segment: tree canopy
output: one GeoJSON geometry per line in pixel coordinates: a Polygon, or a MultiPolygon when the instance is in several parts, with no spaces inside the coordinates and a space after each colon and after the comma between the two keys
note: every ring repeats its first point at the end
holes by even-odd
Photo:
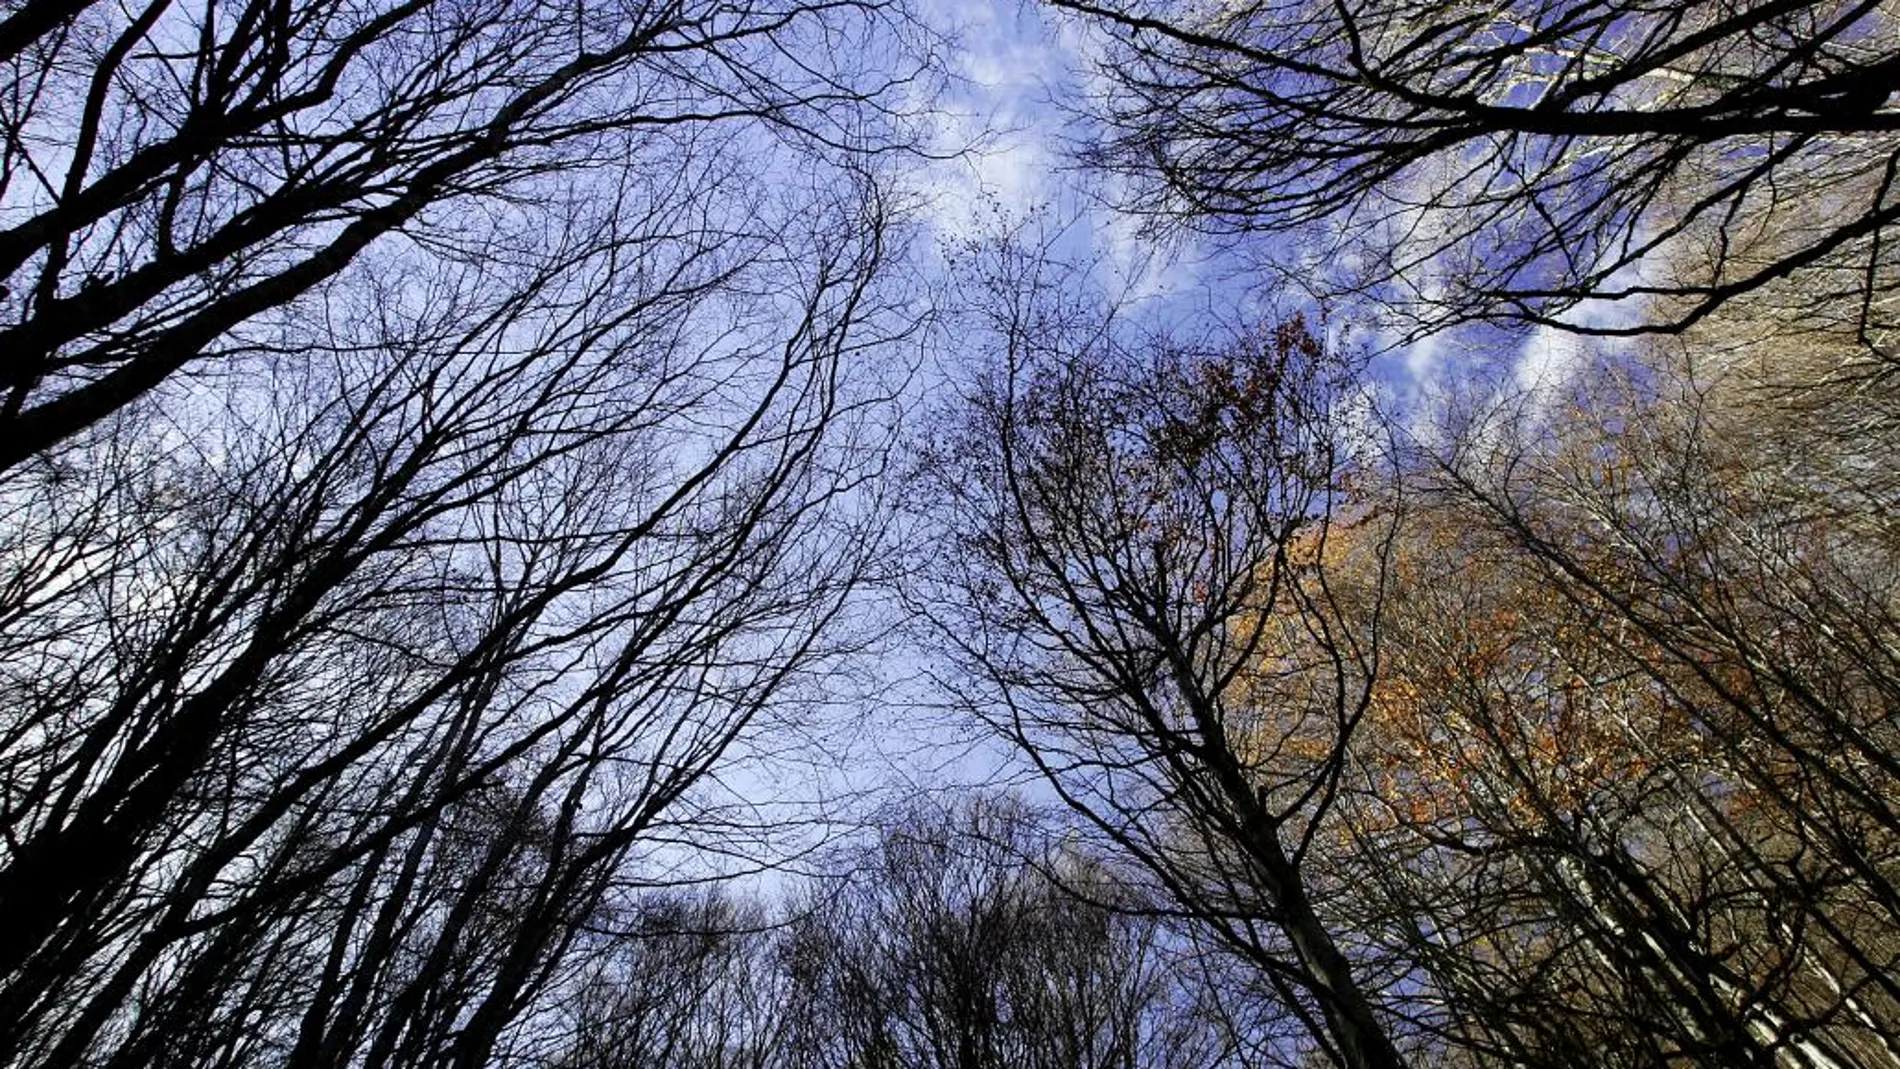
{"type": "Polygon", "coordinates": [[[881,0],[549,4],[534,0],[25,0],[0,7],[0,1067],[240,1069],[1307,1069],[1900,1069],[1900,417],[1894,371],[1900,28],[1891,2],[1048,1],[1053,55],[1079,55],[1065,164],[1113,202],[973,223],[924,188],[954,167],[995,168],[1008,131],[965,131],[989,61],[960,52],[942,6],[881,0]],[[1220,236],[1221,271],[1153,287],[1115,276],[1139,229],[1220,236]],[[1433,367],[1400,372],[1391,349],[1437,345],[1433,367]]]}

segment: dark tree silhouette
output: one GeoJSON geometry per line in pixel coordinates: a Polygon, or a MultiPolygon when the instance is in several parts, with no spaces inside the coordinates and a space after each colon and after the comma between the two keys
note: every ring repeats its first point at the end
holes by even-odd
{"type": "Polygon", "coordinates": [[[977,794],[954,798],[943,809],[921,804],[897,816],[876,844],[855,855],[841,881],[811,887],[809,904],[789,929],[784,961],[795,991],[790,1067],[914,1067],[918,1069],[1164,1069],[1228,1064],[1225,1040],[1195,1006],[1190,973],[1151,910],[1104,864],[1055,838],[1034,812],[1010,796],[977,794]]]}
{"type": "Polygon", "coordinates": [[[1342,932],[1324,915],[1308,864],[1325,833],[1354,729],[1367,708],[1377,647],[1350,625],[1322,564],[1335,540],[1350,463],[1341,433],[1344,367],[1296,317],[1211,348],[1182,348],[1163,339],[1126,340],[1111,317],[1060,289],[1059,270],[1038,255],[1007,248],[993,257],[976,305],[994,345],[990,365],[933,445],[921,502],[950,532],[920,565],[940,640],[963,671],[959,700],[1018,744],[1066,800],[1159,882],[1176,906],[1220,936],[1274,986],[1287,1011],[1304,1016],[1308,1041],[1349,1067],[1398,1066],[1399,1050],[1342,932]]]}
{"type": "Polygon", "coordinates": [[[525,254],[544,228],[536,209],[550,202],[614,195],[596,188],[600,166],[638,160],[648,177],[675,172],[713,151],[706,135],[788,137],[853,153],[894,146],[895,128],[875,113],[916,70],[896,40],[901,14],[881,3],[850,0],[758,6],[419,0],[112,5],[89,0],[33,0],[0,19],[0,281],[0,468],[10,467],[106,417],[182,370],[277,347],[283,324],[322,315],[322,293],[372,248],[409,260],[470,263],[525,254]]]}
{"type": "Polygon", "coordinates": [[[601,943],[589,957],[590,971],[566,1011],[569,1046],[547,1063],[563,1069],[759,1069],[796,1064],[790,1041],[801,1025],[791,1017],[798,1000],[786,962],[784,927],[772,907],[724,891],[657,894],[639,904],[630,924],[601,943]]]}
{"type": "Polygon", "coordinates": [[[709,779],[752,731],[795,732],[797,710],[844,642],[839,615],[880,551],[879,507],[860,487],[880,462],[878,354],[901,328],[882,279],[887,228],[877,187],[839,170],[837,192],[778,203],[742,195],[757,183],[731,155],[681,141],[679,157],[621,161],[557,214],[544,212],[532,257],[385,259],[223,359],[217,373],[171,383],[0,477],[6,519],[0,551],[0,912],[0,1057],[14,1065],[482,1065],[531,1052],[597,934],[631,923],[647,843],[715,845],[744,831],[709,779]]]}
{"type": "Polygon", "coordinates": [[[1819,298],[1852,297],[1866,343],[1889,346],[1894,226],[1900,219],[1900,109],[1888,100],[1900,84],[1900,47],[1891,9],[1874,2],[1507,3],[1262,0],[1184,8],[1141,1],[1051,0],[1107,36],[1102,91],[1091,104],[1105,131],[1086,158],[1138,183],[1132,206],[1156,219],[1224,231],[1299,233],[1314,243],[1306,278],[1381,298],[1416,334],[1466,319],[1545,324],[1598,335],[1681,330],[1734,298],[1791,284],[1788,314],[1802,314],[1819,298]]]}

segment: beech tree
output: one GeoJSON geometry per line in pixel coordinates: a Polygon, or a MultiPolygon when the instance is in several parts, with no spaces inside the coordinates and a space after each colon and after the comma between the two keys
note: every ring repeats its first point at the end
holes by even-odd
{"type": "MultiPolygon", "coordinates": [[[[1751,419],[1741,435],[1721,408],[1758,401],[1652,352],[1641,368],[1607,368],[1557,407],[1536,407],[1518,428],[1491,426],[1426,461],[1417,498],[1386,594],[1384,675],[1358,751],[1365,787],[1349,807],[1366,885],[1385,901],[1382,930],[1416,962],[1446,1046],[1480,1064],[1893,1065],[1900,1001],[1895,1000],[1890,656],[1892,538],[1829,507],[1791,508],[1817,494],[1856,497],[1849,469],[1824,488],[1800,483],[1807,470],[1775,462],[1782,431],[1805,437],[1800,415],[1751,419]]],[[[1879,486],[1892,475],[1877,468],[1860,473],[1879,486]]]]}
{"type": "Polygon", "coordinates": [[[985,261],[974,314],[993,344],[982,372],[931,445],[921,502],[948,530],[919,565],[959,703],[1015,742],[1053,788],[1126,857],[1144,868],[1179,909],[1245,959],[1304,1031],[1301,1043],[1351,1067],[1400,1065],[1392,1019],[1379,1010],[1378,965],[1358,957],[1355,934],[1328,913],[1314,882],[1354,732],[1366,712],[1377,662],[1376,633],[1353,628],[1323,565],[1337,524],[1357,520],[1343,501],[1353,465],[1345,439],[1347,365],[1297,316],[1206,347],[1131,336],[1041,256],[1006,249],[985,261]]]}

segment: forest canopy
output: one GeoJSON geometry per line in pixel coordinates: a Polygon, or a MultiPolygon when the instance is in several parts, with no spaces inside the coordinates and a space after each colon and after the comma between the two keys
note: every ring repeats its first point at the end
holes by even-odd
{"type": "Polygon", "coordinates": [[[1295,1067],[1900,1069],[1900,357],[1894,349],[1900,215],[1900,11],[1883,2],[1052,1],[1018,10],[863,0],[746,4],[504,0],[13,0],[0,13],[0,1066],[344,1069],[1238,1069],[1295,1067]],[[1038,207],[930,187],[998,169],[1008,123],[972,130],[989,69],[971,39],[1066,63],[1027,119],[1070,199],[1038,207]],[[1175,271],[1165,287],[1125,274],[1134,248],[1175,271]]]}

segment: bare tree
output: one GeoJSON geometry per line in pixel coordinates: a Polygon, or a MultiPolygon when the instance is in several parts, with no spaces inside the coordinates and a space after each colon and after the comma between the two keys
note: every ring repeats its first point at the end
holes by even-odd
{"type": "Polygon", "coordinates": [[[901,1066],[922,1069],[1155,1069],[1226,1064],[1221,1037],[1192,1003],[1182,962],[1156,917],[1108,867],[1056,839],[1033,811],[1011,796],[981,794],[956,798],[945,808],[917,806],[900,814],[836,881],[816,883],[786,945],[786,966],[803,999],[788,1066],[901,1066]]]}
{"type": "Polygon", "coordinates": [[[708,787],[749,731],[795,728],[795,712],[841,648],[840,616],[880,550],[879,509],[861,487],[880,462],[878,353],[905,327],[884,286],[887,226],[877,185],[840,170],[834,195],[770,201],[734,159],[685,140],[664,172],[632,159],[544,222],[534,254],[465,263],[390,256],[221,363],[219,375],[172,382],[1,477],[0,608],[0,843],[0,1058],[23,1065],[477,1065],[529,1057],[558,1030],[543,1026],[604,932],[636,923],[644,852],[666,842],[685,849],[743,831],[708,787]]]}
{"type": "Polygon", "coordinates": [[[1868,343],[1889,346],[1900,163],[1900,110],[1888,101],[1900,81],[1900,51],[1892,6],[1877,2],[1692,2],[1683,4],[1264,0],[1201,5],[1051,0],[1106,36],[1100,92],[1090,104],[1104,131],[1085,158],[1136,183],[1132,206],[1154,219],[1225,232],[1296,234],[1312,243],[1301,269],[1328,289],[1374,294],[1416,334],[1468,319],[1529,323],[1603,335],[1682,330],[1737,297],[1793,282],[1804,299],[1787,303],[1799,315],[1816,296],[1852,298],[1868,343]]]}
{"type": "Polygon", "coordinates": [[[661,892],[638,907],[637,922],[614,934],[593,958],[593,969],[568,1010],[571,1045],[550,1064],[570,1069],[615,1069],[650,1066],[672,1069],[759,1069],[790,1064],[787,1040],[795,1027],[788,1014],[796,1000],[781,950],[784,930],[764,904],[718,890],[685,894],[661,892]]]}
{"type": "Polygon", "coordinates": [[[284,325],[322,314],[322,291],[373,248],[417,262],[474,263],[531,255],[546,226],[543,207],[614,194],[597,172],[641,160],[655,177],[709,151],[708,130],[730,138],[790,138],[854,153],[893,147],[901,133],[878,111],[919,68],[900,42],[902,14],[876,1],[753,6],[382,0],[342,3],[100,3],[95,0],[36,0],[0,18],[0,348],[0,468],[13,466],[116,411],[185,368],[215,369],[234,357],[277,348],[284,325]]]}
{"type": "Polygon", "coordinates": [[[931,446],[924,503],[947,532],[920,564],[939,639],[961,674],[947,681],[962,704],[1019,744],[1063,798],[1152,876],[1177,906],[1250,961],[1323,1054],[1351,1067],[1399,1065],[1391,1022],[1378,1011],[1376,983],[1314,894],[1314,856],[1328,850],[1328,825],[1354,730],[1365,712],[1377,659],[1376,634],[1351,627],[1324,563],[1352,509],[1343,503],[1352,462],[1344,439],[1347,369],[1296,316],[1207,348],[1125,336],[1125,329],[1087,297],[1064,291],[1061,270],[1039,255],[1006,249],[991,258],[977,313],[994,344],[988,366],[931,446]]]}

